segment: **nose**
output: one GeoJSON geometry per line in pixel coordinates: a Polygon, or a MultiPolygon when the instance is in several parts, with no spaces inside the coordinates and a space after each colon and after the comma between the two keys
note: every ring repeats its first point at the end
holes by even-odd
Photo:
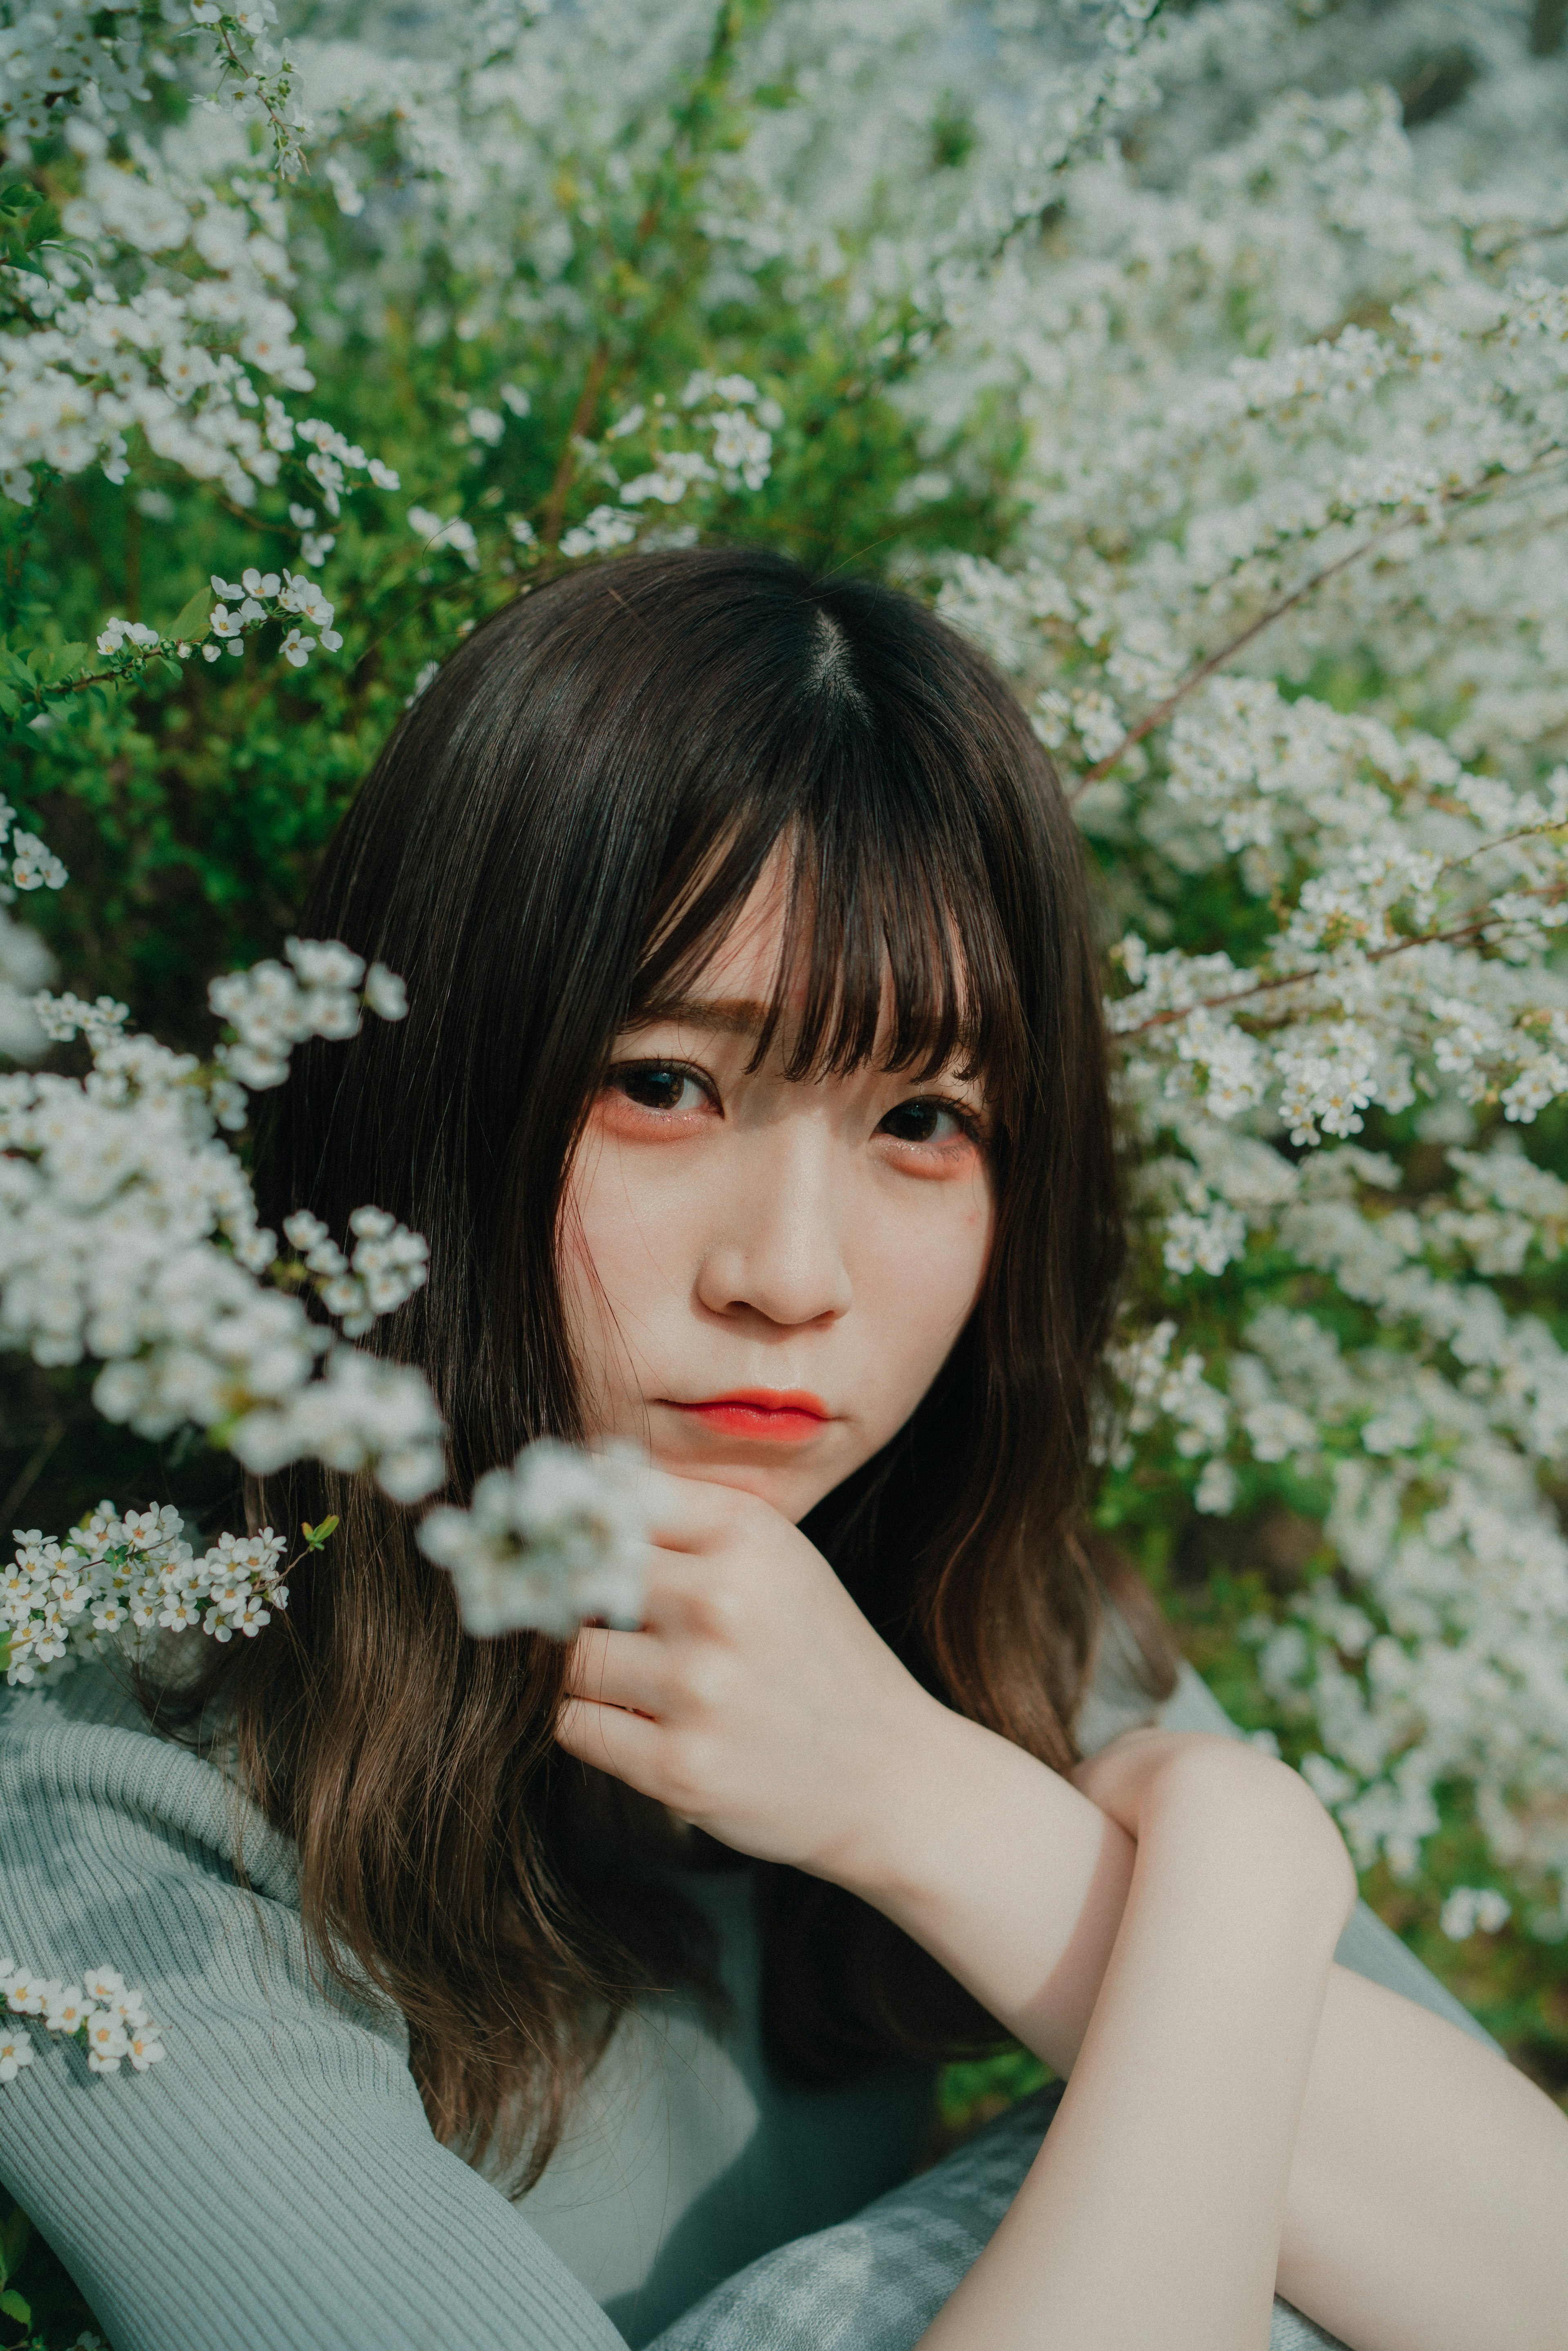
{"type": "Polygon", "coordinates": [[[832,1136],[812,1120],[787,1119],[754,1134],[699,1263],[696,1285],[698,1301],[706,1311],[731,1318],[753,1313],[779,1327],[794,1328],[840,1318],[852,1303],[852,1289],[843,1252],[832,1136]]]}

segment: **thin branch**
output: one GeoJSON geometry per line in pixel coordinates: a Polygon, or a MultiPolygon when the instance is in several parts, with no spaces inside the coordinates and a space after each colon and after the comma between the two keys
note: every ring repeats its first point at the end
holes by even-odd
{"type": "MultiPolygon", "coordinates": [[[[1088,788],[1106,776],[1127,752],[1166,720],[1185,697],[1271,624],[1328,580],[1342,572],[1400,529],[1416,525],[1420,516],[1403,511],[1388,519],[1357,547],[1333,561],[1261,614],[1233,639],[1190,671],[1166,698],[1134,725],[1113,750],[1085,770],[1067,799],[1074,804],[1088,788]]],[[[1503,488],[1534,475],[1540,465],[1563,456],[1561,446],[1545,451],[1516,474],[1445,493],[1438,503],[1444,506],[1482,502],[1503,488]]]]}
{"type": "Polygon", "coordinates": [[[609,340],[601,339],[593,350],[569,429],[564,441],[541,522],[540,539],[545,548],[553,550],[558,544],[563,524],[566,503],[576,473],[578,440],[584,436],[595,412],[610,359],[609,340]]]}
{"type": "Polygon", "coordinates": [[[1107,775],[1126,753],[1167,719],[1187,695],[1272,623],[1331,578],[1343,571],[1389,535],[1390,530],[1412,519],[1402,515],[1396,523],[1385,527],[1312,577],[1253,621],[1247,628],[1189,672],[1167,695],[1132,727],[1114,749],[1087,768],[1068,799],[1074,803],[1089,787],[1107,775]]]}
{"type": "Polygon", "coordinates": [[[8,1520],[28,1494],[65,1432],[65,1423],[57,1416],[46,1429],[37,1446],[15,1479],[0,1506],[0,1520],[8,1520]]]}
{"type": "MultiPolygon", "coordinates": [[[[1333,976],[1321,967],[1307,967],[1255,982],[1248,987],[1196,999],[1189,1005],[1168,1008],[1115,1034],[1122,1037],[1134,1037],[1183,1019],[1197,1009],[1221,1009],[1268,993],[1333,976]]],[[[1451,943],[1473,936],[1499,925],[1499,916],[1491,911],[1445,929],[1408,936],[1368,951],[1364,960],[1368,964],[1379,964],[1419,946],[1451,943]]],[[[1523,893],[1560,899],[1568,884],[1558,883],[1548,892],[1523,893]]]]}

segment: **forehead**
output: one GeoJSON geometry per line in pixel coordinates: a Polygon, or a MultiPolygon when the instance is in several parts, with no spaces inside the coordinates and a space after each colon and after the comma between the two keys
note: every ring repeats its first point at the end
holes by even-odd
{"type": "Polygon", "coordinates": [[[917,977],[898,973],[889,938],[880,940],[875,968],[854,974],[841,938],[802,898],[793,861],[779,844],[727,924],[702,954],[686,960],[679,973],[643,993],[628,1024],[634,1029],[670,1022],[751,1040],[750,1068],[779,1060],[791,1078],[819,1077],[868,1065],[977,1074],[976,1023],[967,1003],[969,993],[959,945],[951,924],[946,924],[940,946],[917,977]]]}

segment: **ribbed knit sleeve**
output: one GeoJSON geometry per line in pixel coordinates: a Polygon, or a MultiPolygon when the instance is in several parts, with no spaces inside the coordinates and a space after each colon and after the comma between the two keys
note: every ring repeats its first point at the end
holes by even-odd
{"type": "Polygon", "coordinates": [[[37,2058],[0,2091],[0,2175],[67,2262],[120,2351],[623,2351],[622,2337],[507,2199],[434,2138],[410,2072],[396,2012],[327,1991],[312,1981],[293,1889],[293,1849],[251,1811],[241,1846],[253,1890],[241,1890],[232,1869],[235,1800],[216,1768],[133,1729],[68,1719],[57,1706],[31,1698],[0,1712],[0,1955],[67,1983],[110,1966],[142,1990],[166,2039],[167,2059],[147,2074],[93,2077],[81,2053],[25,2019],[37,2058]]]}

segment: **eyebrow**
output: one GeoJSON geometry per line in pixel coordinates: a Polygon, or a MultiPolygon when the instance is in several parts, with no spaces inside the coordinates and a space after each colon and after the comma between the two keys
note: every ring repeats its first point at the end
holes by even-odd
{"type": "Polygon", "coordinates": [[[666,1023],[704,1029],[716,1033],[755,1038],[760,1034],[768,1018],[768,1008],[755,999],[682,997],[651,1002],[627,1026],[632,1033],[666,1023]]]}

